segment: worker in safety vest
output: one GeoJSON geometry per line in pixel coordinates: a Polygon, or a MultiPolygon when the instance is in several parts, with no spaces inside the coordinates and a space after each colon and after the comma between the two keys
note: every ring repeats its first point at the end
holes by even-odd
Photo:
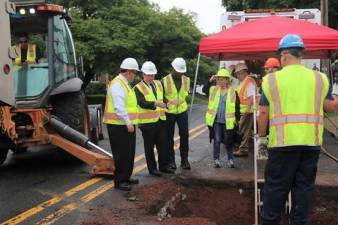
{"type": "Polygon", "coordinates": [[[170,166],[172,169],[176,169],[174,146],[175,123],[177,123],[179,129],[180,141],[181,168],[185,169],[189,169],[191,168],[190,164],[188,160],[189,142],[188,119],[188,107],[187,98],[189,94],[190,88],[190,78],[184,75],[187,71],[186,66],[186,61],[182,58],[175,58],[171,64],[173,68],[172,72],[168,75],[163,78],[164,96],[165,101],[167,104],[167,111],[166,115],[167,121],[167,130],[168,134],[170,166]]]}
{"type": "Polygon", "coordinates": [[[130,179],[133,171],[135,152],[136,137],[135,130],[135,126],[138,122],[138,109],[136,96],[134,90],[130,87],[130,83],[134,81],[137,71],[139,71],[139,67],[137,61],[133,58],[125,58],[120,67],[120,74],[111,81],[107,92],[104,116],[103,117],[103,122],[107,124],[110,143],[115,163],[115,174],[114,176],[115,188],[126,191],[131,191],[131,184],[138,184],[138,179],[130,179]]]}
{"type": "Polygon", "coordinates": [[[231,168],[234,168],[233,153],[233,149],[235,130],[235,124],[239,121],[240,115],[240,103],[238,95],[234,88],[230,87],[230,75],[227,69],[221,69],[215,76],[216,81],[217,85],[210,87],[209,96],[208,109],[206,113],[206,125],[212,129],[214,142],[213,145],[213,150],[214,168],[221,168],[220,157],[220,147],[221,143],[225,144],[227,151],[225,158],[226,165],[231,168]]]}
{"type": "Polygon", "coordinates": [[[242,141],[238,149],[233,155],[239,157],[242,156],[247,156],[249,148],[249,140],[252,133],[253,123],[253,98],[257,89],[255,80],[251,77],[249,75],[248,71],[248,67],[243,63],[237,63],[235,70],[235,75],[240,80],[240,84],[237,90],[240,99],[241,105],[240,104],[241,118],[239,124],[239,130],[242,135],[242,141]]]}
{"type": "Polygon", "coordinates": [[[280,67],[280,63],[278,59],[271,57],[273,58],[268,58],[265,63],[264,65],[264,69],[265,75],[271,73],[278,71],[280,67]]]}
{"type": "Polygon", "coordinates": [[[258,122],[258,131],[259,135],[258,146],[266,145],[266,129],[269,122],[268,159],[265,170],[265,178],[263,200],[262,221],[262,225],[280,224],[280,216],[290,191],[292,195],[292,207],[290,215],[290,224],[304,225],[309,224],[308,216],[315,179],[320,148],[323,142],[323,127],[324,111],[329,112],[334,111],[334,103],[332,95],[329,92],[329,83],[326,75],[322,73],[307,68],[301,64],[301,61],[304,49],[304,42],[300,36],[293,34],[288,34],[280,40],[278,51],[283,69],[277,72],[267,75],[263,80],[263,91],[260,103],[260,114],[258,122]]]}
{"type": "Polygon", "coordinates": [[[143,80],[137,84],[134,88],[138,103],[139,121],[139,128],[141,129],[144,142],[144,147],[147,167],[150,174],[156,176],[161,176],[161,172],[166,173],[175,173],[169,166],[169,154],[168,149],[166,127],[165,122],[166,118],[165,111],[166,105],[163,101],[163,86],[159,80],[154,80],[157,70],[155,65],[152,61],[147,61],[142,66],[141,70],[143,74],[143,80]],[[159,166],[157,168],[154,151],[155,145],[158,153],[158,162],[159,166]]]}
{"type": "Polygon", "coordinates": [[[30,44],[28,43],[29,39],[27,34],[24,34],[19,37],[20,43],[16,45],[16,51],[18,55],[18,56],[15,60],[15,64],[17,65],[21,65],[25,63],[28,64],[33,64],[37,63],[37,54],[36,45],[34,44],[30,44]]]}

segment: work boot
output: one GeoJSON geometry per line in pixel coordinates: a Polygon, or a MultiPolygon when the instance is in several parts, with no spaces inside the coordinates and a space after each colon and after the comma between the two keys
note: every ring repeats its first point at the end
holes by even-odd
{"type": "Polygon", "coordinates": [[[154,176],[160,177],[163,175],[159,172],[161,171],[155,170],[153,170],[148,173],[154,176]]]}
{"type": "Polygon", "coordinates": [[[170,174],[174,174],[175,172],[175,170],[169,167],[167,168],[162,168],[161,167],[160,172],[170,174]]]}
{"type": "Polygon", "coordinates": [[[170,162],[169,161],[168,167],[171,169],[176,170],[177,168],[177,166],[175,160],[174,160],[170,162]]]}
{"type": "Polygon", "coordinates": [[[192,169],[191,168],[190,164],[187,158],[185,160],[184,158],[181,162],[181,165],[182,169],[188,170],[192,169]]]}
{"type": "Polygon", "coordinates": [[[233,151],[233,156],[238,157],[247,157],[248,155],[248,151],[244,151],[239,149],[240,150],[238,150],[234,152],[233,151]]]}
{"type": "Polygon", "coordinates": [[[114,188],[117,189],[124,191],[131,191],[132,187],[131,186],[128,182],[123,182],[119,183],[115,183],[115,184],[114,188]]]}
{"type": "Polygon", "coordinates": [[[139,180],[137,179],[130,178],[127,183],[129,183],[131,185],[135,185],[139,184],[139,180]]]}

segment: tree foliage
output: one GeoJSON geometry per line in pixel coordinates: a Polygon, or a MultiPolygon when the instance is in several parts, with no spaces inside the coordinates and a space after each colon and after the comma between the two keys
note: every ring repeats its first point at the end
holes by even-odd
{"type": "MultiPolygon", "coordinates": [[[[85,65],[85,71],[88,73],[102,73],[107,72],[114,75],[118,73],[120,62],[127,57],[135,57],[141,65],[146,60],[152,60],[156,65],[160,76],[165,75],[170,72],[170,63],[176,57],[182,57],[186,59],[190,76],[194,75],[198,50],[199,42],[203,34],[197,27],[191,16],[184,13],[181,9],[174,8],[167,12],[161,12],[158,6],[150,3],[146,0],[73,0],[69,1],[65,0],[55,0],[53,2],[63,5],[68,8],[73,19],[72,30],[77,52],[77,54],[83,56],[85,65]]],[[[203,58],[201,62],[201,74],[202,82],[208,78],[203,78],[217,71],[217,63],[209,59],[203,58]]]]}
{"type": "MultiPolygon", "coordinates": [[[[223,5],[226,6],[229,11],[238,11],[246,9],[269,8],[297,8],[301,9],[316,8],[320,9],[320,0],[258,0],[260,1],[254,0],[222,0],[223,5]]],[[[338,11],[337,13],[338,5],[338,0],[328,0],[329,18],[329,26],[333,28],[338,29],[338,11]]]]}

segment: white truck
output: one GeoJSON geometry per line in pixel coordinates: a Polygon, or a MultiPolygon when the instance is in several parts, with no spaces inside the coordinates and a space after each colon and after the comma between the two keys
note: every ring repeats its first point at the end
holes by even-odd
{"type": "MultiPolygon", "coordinates": [[[[306,20],[307,21],[318,24],[321,24],[321,13],[319,9],[249,9],[242,11],[227,11],[222,14],[220,20],[221,29],[225,30],[231,27],[240,23],[274,15],[279,16],[287,17],[289,18],[306,20]]],[[[315,67],[319,69],[320,67],[320,59],[308,59],[301,62],[311,69],[315,67]]],[[[231,65],[238,63],[240,61],[221,61],[220,66],[227,68],[231,65]]]]}

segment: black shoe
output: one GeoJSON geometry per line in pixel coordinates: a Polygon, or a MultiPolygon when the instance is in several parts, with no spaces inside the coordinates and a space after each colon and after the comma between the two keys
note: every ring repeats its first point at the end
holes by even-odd
{"type": "Polygon", "coordinates": [[[191,169],[190,163],[189,163],[188,159],[184,159],[181,161],[181,165],[182,169],[189,170],[191,169]]]}
{"type": "Polygon", "coordinates": [[[161,171],[155,170],[153,170],[148,173],[154,176],[160,177],[163,175],[159,172],[161,171]]]}
{"type": "Polygon", "coordinates": [[[173,174],[175,173],[175,170],[169,167],[167,168],[160,169],[160,170],[162,173],[173,174]]]}
{"type": "Polygon", "coordinates": [[[139,180],[137,179],[130,178],[127,183],[131,185],[135,185],[139,184],[139,180]]]}
{"type": "Polygon", "coordinates": [[[171,161],[168,165],[169,168],[175,170],[177,169],[177,166],[175,161],[171,161]]]}
{"type": "Polygon", "coordinates": [[[115,184],[114,188],[124,191],[131,191],[132,188],[130,184],[126,182],[122,182],[120,183],[115,183],[115,184]]]}

